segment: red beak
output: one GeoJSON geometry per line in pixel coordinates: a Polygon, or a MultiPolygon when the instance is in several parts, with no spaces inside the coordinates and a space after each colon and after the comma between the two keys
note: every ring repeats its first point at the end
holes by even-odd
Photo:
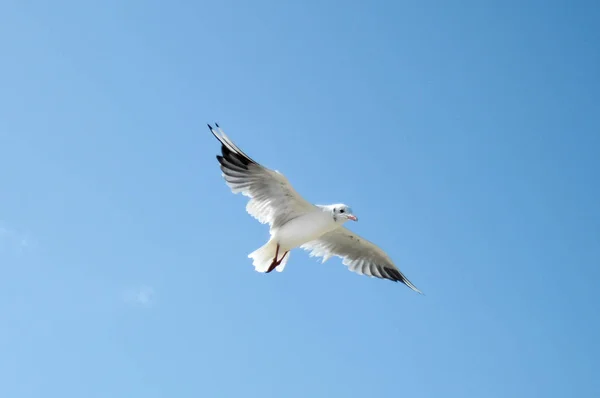
{"type": "Polygon", "coordinates": [[[347,218],[354,221],[358,221],[358,218],[356,216],[352,215],[347,215],[347,218]]]}

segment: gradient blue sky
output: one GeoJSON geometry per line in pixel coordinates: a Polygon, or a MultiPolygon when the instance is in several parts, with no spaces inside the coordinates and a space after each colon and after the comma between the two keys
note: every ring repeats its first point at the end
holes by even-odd
{"type": "Polygon", "coordinates": [[[401,1],[397,2],[155,1],[50,2],[7,0],[0,7],[0,396],[13,398],[172,397],[599,397],[600,209],[599,6],[593,1],[401,1]],[[351,274],[336,257],[324,265],[295,250],[284,273],[257,274],[246,256],[266,241],[268,230],[245,213],[245,198],[231,194],[222,180],[215,157],[220,147],[204,125],[216,121],[252,157],[283,172],[312,203],[348,202],[361,220],[350,228],[382,246],[425,297],[402,285],[351,274]]]}

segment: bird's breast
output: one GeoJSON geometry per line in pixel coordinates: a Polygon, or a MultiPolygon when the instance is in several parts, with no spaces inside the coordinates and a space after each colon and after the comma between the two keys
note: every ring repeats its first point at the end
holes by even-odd
{"type": "Polygon", "coordinates": [[[290,250],[303,244],[318,238],[322,235],[334,229],[338,226],[330,215],[321,211],[316,211],[299,217],[292,220],[282,226],[273,232],[273,237],[280,245],[283,250],[290,250]]]}

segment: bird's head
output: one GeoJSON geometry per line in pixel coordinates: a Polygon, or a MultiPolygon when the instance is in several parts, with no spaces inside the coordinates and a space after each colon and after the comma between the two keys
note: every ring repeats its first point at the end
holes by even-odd
{"type": "Polygon", "coordinates": [[[352,209],[348,206],[344,204],[331,205],[334,221],[343,223],[349,220],[358,221],[358,219],[353,213],[352,209]]]}

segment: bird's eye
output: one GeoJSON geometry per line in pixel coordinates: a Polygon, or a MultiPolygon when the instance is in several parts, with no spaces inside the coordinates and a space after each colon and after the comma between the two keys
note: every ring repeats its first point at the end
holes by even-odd
{"type": "Polygon", "coordinates": [[[344,213],[344,211],[346,210],[342,209],[341,208],[340,213],[344,213]]]}

